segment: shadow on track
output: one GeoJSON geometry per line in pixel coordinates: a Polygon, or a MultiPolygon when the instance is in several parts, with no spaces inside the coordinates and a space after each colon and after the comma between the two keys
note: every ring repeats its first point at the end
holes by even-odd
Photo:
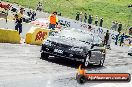
{"type": "MultiPolygon", "coordinates": [[[[48,59],[41,59],[43,60],[57,64],[64,66],[70,67],[73,68],[78,69],[79,65],[83,63],[79,62],[78,62],[70,60],[63,58],[58,58],[52,57],[48,59]]],[[[92,70],[94,69],[98,70],[106,68],[104,67],[100,67],[96,65],[89,65],[86,69],[92,70]]]]}

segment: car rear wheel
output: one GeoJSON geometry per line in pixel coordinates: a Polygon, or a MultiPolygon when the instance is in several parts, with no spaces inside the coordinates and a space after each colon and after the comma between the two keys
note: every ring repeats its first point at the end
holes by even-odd
{"type": "Polygon", "coordinates": [[[43,52],[41,54],[41,59],[48,59],[49,55],[43,52]]]}

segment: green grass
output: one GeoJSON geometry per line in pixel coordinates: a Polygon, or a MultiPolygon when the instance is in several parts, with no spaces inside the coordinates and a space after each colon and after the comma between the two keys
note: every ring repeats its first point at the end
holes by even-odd
{"type": "MultiPolygon", "coordinates": [[[[122,23],[123,25],[124,32],[128,27],[128,20],[130,13],[131,15],[131,22],[129,26],[132,26],[132,14],[131,12],[132,8],[130,8],[126,7],[130,4],[132,4],[132,0],[39,0],[43,2],[41,3],[44,3],[44,11],[49,12],[57,11],[62,13],[63,16],[68,17],[75,19],[76,12],[81,12],[85,13],[86,12],[88,14],[92,14],[95,18],[95,15],[99,15],[97,16],[105,18],[104,19],[104,21],[103,26],[107,28],[110,28],[112,20],[113,21],[117,21],[122,23]]],[[[32,8],[35,8],[38,2],[38,0],[2,0],[4,1],[8,1],[14,3],[14,2],[20,4],[20,5],[32,8]]]]}

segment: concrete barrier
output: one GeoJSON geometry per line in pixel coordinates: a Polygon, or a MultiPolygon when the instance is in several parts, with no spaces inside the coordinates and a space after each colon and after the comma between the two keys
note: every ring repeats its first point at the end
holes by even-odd
{"type": "Polygon", "coordinates": [[[16,30],[6,29],[2,29],[1,27],[0,32],[0,43],[15,43],[19,44],[21,39],[19,34],[16,30]]]}
{"type": "Polygon", "coordinates": [[[25,41],[27,44],[37,45],[41,45],[42,44],[44,39],[46,39],[49,35],[50,30],[48,29],[41,28],[33,27],[28,31],[28,34],[27,32],[25,41]]]}

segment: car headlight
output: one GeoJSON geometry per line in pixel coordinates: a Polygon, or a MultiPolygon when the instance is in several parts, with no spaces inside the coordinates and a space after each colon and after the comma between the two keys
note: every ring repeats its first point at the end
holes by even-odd
{"type": "Polygon", "coordinates": [[[51,42],[49,40],[45,40],[44,43],[46,45],[47,45],[51,46],[51,42]]]}
{"type": "Polygon", "coordinates": [[[74,47],[70,49],[69,50],[82,52],[84,50],[80,48],[74,48],[74,47]]]}

